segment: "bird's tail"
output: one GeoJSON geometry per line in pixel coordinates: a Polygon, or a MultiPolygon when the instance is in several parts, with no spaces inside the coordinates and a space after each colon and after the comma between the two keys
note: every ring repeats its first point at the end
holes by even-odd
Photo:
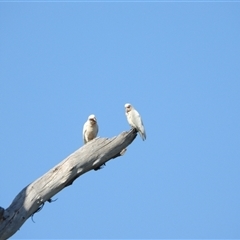
{"type": "Polygon", "coordinates": [[[143,141],[146,140],[146,133],[144,131],[143,133],[139,131],[140,132],[138,132],[141,137],[143,141]]]}

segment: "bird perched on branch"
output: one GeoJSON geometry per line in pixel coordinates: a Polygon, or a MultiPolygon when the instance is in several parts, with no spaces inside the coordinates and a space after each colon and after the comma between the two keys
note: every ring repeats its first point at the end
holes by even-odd
{"type": "Polygon", "coordinates": [[[95,114],[94,116],[93,114],[89,116],[87,121],[86,122],[83,127],[83,138],[84,144],[85,144],[91,140],[92,140],[97,137],[98,131],[98,127],[97,120],[95,116],[95,114]]]}
{"type": "Polygon", "coordinates": [[[146,140],[146,133],[144,127],[143,122],[140,115],[137,111],[131,104],[127,103],[126,105],[125,103],[125,111],[127,118],[127,120],[131,127],[136,129],[140,135],[143,140],[146,140]]]}

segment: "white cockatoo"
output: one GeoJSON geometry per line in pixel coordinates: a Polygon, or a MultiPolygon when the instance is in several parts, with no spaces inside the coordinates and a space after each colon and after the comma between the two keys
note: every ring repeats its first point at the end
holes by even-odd
{"type": "Polygon", "coordinates": [[[95,116],[95,114],[94,116],[93,114],[89,116],[87,121],[86,122],[83,127],[83,138],[84,144],[85,144],[91,140],[92,140],[97,137],[98,131],[98,127],[97,120],[95,116]]]}
{"type": "Polygon", "coordinates": [[[139,113],[134,108],[131,104],[127,103],[126,105],[125,103],[125,111],[127,118],[128,122],[132,128],[134,128],[138,131],[140,135],[143,140],[146,140],[146,133],[144,127],[143,122],[139,113]]]}

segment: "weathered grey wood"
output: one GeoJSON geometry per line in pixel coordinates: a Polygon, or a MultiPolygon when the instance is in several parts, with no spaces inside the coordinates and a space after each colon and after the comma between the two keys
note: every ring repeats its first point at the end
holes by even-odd
{"type": "Polygon", "coordinates": [[[137,135],[136,131],[133,129],[128,132],[124,132],[117,136],[110,139],[106,138],[96,138],[80,148],[54,167],[41,177],[24,188],[15,198],[10,206],[6,209],[0,207],[0,239],[4,240],[12,236],[24,223],[29,217],[33,214],[47,201],[51,202],[51,198],[65,187],[71,185],[76,178],[89,171],[94,169],[97,170],[102,165],[108,161],[121,155],[125,152],[125,148],[134,140],[137,135]]]}

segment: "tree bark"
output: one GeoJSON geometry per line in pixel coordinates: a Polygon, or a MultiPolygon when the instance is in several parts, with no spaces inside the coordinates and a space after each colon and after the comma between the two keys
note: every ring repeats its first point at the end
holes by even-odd
{"type": "Polygon", "coordinates": [[[52,202],[51,198],[60,191],[74,182],[74,180],[83,174],[91,170],[99,170],[103,164],[110,160],[123,155],[126,150],[126,147],[131,144],[138,134],[134,128],[128,132],[124,132],[117,136],[109,139],[107,138],[98,138],[94,139],[74,152],[42,176],[24,188],[15,198],[10,206],[6,209],[0,207],[0,240],[4,240],[10,237],[23,225],[26,220],[40,209],[46,201],[52,202]]]}

